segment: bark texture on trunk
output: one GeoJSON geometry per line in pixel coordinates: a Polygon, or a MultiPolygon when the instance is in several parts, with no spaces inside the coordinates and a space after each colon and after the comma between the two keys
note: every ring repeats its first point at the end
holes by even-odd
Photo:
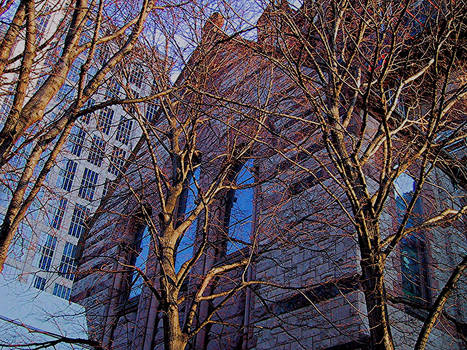
{"type": "Polygon", "coordinates": [[[370,333],[370,348],[376,350],[394,350],[394,346],[388,320],[387,305],[384,284],[384,264],[379,256],[371,254],[365,254],[362,251],[362,259],[361,263],[362,271],[362,284],[365,297],[370,333]]]}
{"type": "Polygon", "coordinates": [[[187,337],[182,331],[180,324],[178,305],[169,305],[166,309],[164,313],[164,346],[166,350],[185,350],[187,343],[187,337]]]}

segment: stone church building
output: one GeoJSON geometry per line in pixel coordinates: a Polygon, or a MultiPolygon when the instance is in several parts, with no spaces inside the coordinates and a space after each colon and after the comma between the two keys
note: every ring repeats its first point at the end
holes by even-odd
{"type": "MultiPolygon", "coordinates": [[[[181,281],[179,299],[179,318],[181,326],[191,330],[202,326],[188,341],[186,349],[282,349],[370,349],[367,306],[361,284],[360,250],[354,227],[344,212],[349,208],[324,144],[311,125],[306,129],[298,122],[310,113],[289,78],[258,53],[274,46],[270,31],[274,17],[273,8],[268,8],[258,21],[257,40],[230,40],[222,30],[223,18],[215,13],[203,29],[203,39],[176,84],[185,87],[176,96],[179,115],[187,115],[197,120],[197,151],[190,158],[191,171],[177,200],[177,218],[183,222],[200,205],[200,193],[208,195],[210,186],[218,185],[222,174],[225,187],[218,190],[207,211],[201,211],[176,245],[175,273],[180,272],[197,252],[201,252],[181,281]],[[219,271],[209,282],[201,297],[195,294],[212,271],[219,271]],[[192,302],[196,296],[200,301],[194,310],[192,302]],[[214,300],[202,297],[219,294],[214,300]],[[231,169],[225,172],[226,158],[231,169]],[[275,112],[265,116],[264,109],[275,112]]],[[[173,159],[165,153],[170,143],[159,143],[168,133],[167,110],[162,110],[151,126],[162,137],[150,145],[142,139],[121,175],[89,224],[90,228],[81,240],[80,259],[71,299],[85,307],[91,337],[103,344],[104,348],[146,350],[164,348],[163,309],[154,293],[160,286],[162,273],[152,232],[157,232],[162,215],[159,197],[166,189],[161,190],[159,176],[176,176],[173,159]],[[137,269],[146,274],[146,282],[137,269]],[[155,224],[151,231],[149,218],[155,224]]],[[[392,335],[397,349],[412,349],[427,313],[427,306],[432,304],[466,250],[465,223],[415,233],[402,242],[386,261],[385,289],[389,297],[388,312],[392,335]]],[[[431,332],[428,345],[430,349],[461,349],[465,344],[467,313],[464,282],[460,284],[447,303],[444,315],[431,332]]],[[[417,217],[451,200],[450,193],[460,200],[465,199],[465,191],[439,168],[430,173],[430,183],[415,204],[409,225],[416,225],[417,217]]],[[[414,180],[407,175],[397,180],[380,222],[382,232],[390,232],[397,226],[414,190],[414,180]]],[[[291,13],[298,18],[305,7],[291,13]]],[[[187,144],[191,133],[181,137],[187,144]]],[[[355,130],[359,125],[350,125],[348,130],[355,130]]]]}

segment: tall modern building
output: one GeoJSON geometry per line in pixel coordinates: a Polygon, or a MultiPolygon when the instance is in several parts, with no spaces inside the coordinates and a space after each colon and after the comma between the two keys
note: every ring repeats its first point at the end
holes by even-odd
{"type": "MultiPolygon", "coordinates": [[[[76,122],[66,143],[57,159],[56,164],[49,173],[42,188],[27,213],[11,245],[3,273],[6,278],[17,280],[24,284],[65,299],[69,299],[74,277],[76,247],[77,243],[85,228],[87,218],[95,211],[101,199],[119,174],[125,160],[130,154],[141,134],[140,129],[134,119],[128,115],[134,111],[134,107],[110,106],[84,116],[76,122]]],[[[105,100],[125,96],[125,92],[120,84],[124,79],[125,87],[130,89],[134,97],[143,96],[151,89],[144,71],[141,67],[126,66],[129,75],[110,73],[107,79],[85,106],[88,107],[105,100]]],[[[76,96],[76,91],[81,66],[84,62],[84,57],[79,56],[74,62],[65,82],[47,108],[45,118],[37,127],[41,128],[53,121],[67,108],[76,96]]],[[[0,219],[3,217],[26,160],[33,146],[33,141],[20,150],[1,172],[0,187],[0,219]]],[[[50,36],[58,27],[63,16],[59,6],[67,6],[61,2],[48,1],[44,4],[36,21],[39,42],[50,36]]],[[[38,87],[49,74],[53,74],[53,67],[57,60],[60,46],[56,44],[53,49],[46,52],[45,57],[35,69],[40,73],[35,81],[38,87]]],[[[14,95],[6,89],[0,103],[0,127],[10,110],[14,95]]],[[[103,62],[108,59],[113,47],[109,46],[105,49],[97,50],[96,58],[88,73],[92,77],[103,62]]],[[[149,105],[140,107],[150,120],[155,115],[156,106],[149,105]]],[[[83,31],[82,41],[90,40],[88,31],[83,31]]],[[[23,49],[20,41],[15,53],[23,49]]],[[[35,91],[32,85],[31,92],[35,91]]]]}

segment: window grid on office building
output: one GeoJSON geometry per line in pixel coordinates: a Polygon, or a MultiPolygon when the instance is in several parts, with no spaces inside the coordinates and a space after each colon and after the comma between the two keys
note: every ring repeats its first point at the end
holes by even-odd
{"type": "Polygon", "coordinates": [[[80,188],[78,193],[79,197],[80,197],[87,200],[92,200],[94,195],[98,179],[98,174],[95,172],[87,168],[85,168],[80,188]]]}
{"type": "Polygon", "coordinates": [[[111,185],[110,185],[111,183],[109,179],[106,179],[104,183],[103,191],[102,193],[102,197],[106,196],[109,190],[111,185]]]}
{"type": "Polygon", "coordinates": [[[112,78],[107,82],[106,97],[109,98],[114,98],[118,97],[120,90],[120,86],[116,80],[112,78]]]}
{"type": "Polygon", "coordinates": [[[38,276],[35,276],[33,286],[38,289],[43,291],[45,288],[46,283],[46,279],[42,277],[38,276]]]}
{"type": "Polygon", "coordinates": [[[69,300],[71,292],[71,288],[69,288],[57,283],[55,283],[53,291],[53,295],[57,296],[64,299],[69,300]]]}
{"type": "Polygon", "coordinates": [[[154,104],[150,103],[151,104],[147,104],[147,107],[145,116],[146,120],[150,122],[154,120],[155,118],[158,106],[154,104]]]}
{"type": "Polygon", "coordinates": [[[74,278],[74,273],[73,273],[76,267],[75,255],[76,253],[76,246],[68,242],[66,242],[63,252],[60,265],[59,267],[59,271],[62,276],[68,279],[73,280],[74,278]]]}
{"type": "Polygon", "coordinates": [[[126,145],[128,145],[128,144],[130,140],[133,123],[133,121],[128,119],[123,116],[121,116],[121,118],[117,128],[116,137],[116,139],[126,145]]]}
{"type": "Polygon", "coordinates": [[[125,161],[126,155],[126,151],[118,147],[114,146],[112,152],[110,160],[110,164],[108,170],[110,173],[117,176],[123,168],[125,161]]]}
{"type": "Polygon", "coordinates": [[[72,187],[73,182],[77,167],[77,162],[70,160],[64,160],[66,161],[65,165],[65,169],[61,169],[59,173],[59,177],[57,185],[63,189],[67,191],[70,191],[72,187]]]}
{"type": "Polygon", "coordinates": [[[130,73],[129,80],[129,82],[134,84],[138,87],[141,88],[144,77],[144,71],[138,68],[134,68],[130,73]]]}
{"type": "MultiPolygon", "coordinates": [[[[130,114],[135,114],[136,112],[136,103],[132,103],[128,106],[128,110],[130,114]]],[[[131,95],[128,96],[128,98],[131,98],[136,99],[140,98],[140,94],[136,91],[132,89],[131,90],[131,95]]]]}
{"type": "Polygon", "coordinates": [[[88,209],[82,205],[76,204],[72,215],[71,222],[68,233],[70,235],[79,238],[84,232],[86,228],[85,222],[90,213],[89,209],[88,209]]]}
{"type": "Polygon", "coordinates": [[[61,225],[63,219],[67,204],[67,199],[65,198],[61,198],[58,200],[53,200],[50,222],[50,226],[56,229],[60,229],[61,225]]]}
{"type": "Polygon", "coordinates": [[[104,157],[105,151],[105,144],[104,140],[99,137],[95,135],[94,134],[89,151],[88,158],[88,162],[97,166],[101,166],[104,157]]]}
{"type": "Polygon", "coordinates": [[[72,131],[69,137],[69,149],[71,153],[79,157],[81,154],[85,139],[86,134],[85,134],[84,130],[80,128],[75,126],[76,127],[73,127],[72,131]]]}
{"type": "MultiPolygon", "coordinates": [[[[86,109],[91,107],[96,104],[95,103],[96,101],[90,97],[83,107],[83,109],[86,109]]],[[[93,113],[87,113],[84,115],[83,116],[81,120],[86,124],[89,124],[91,117],[93,113]]]]}
{"type": "Polygon", "coordinates": [[[39,268],[45,271],[49,271],[51,266],[52,260],[54,254],[57,241],[57,238],[47,234],[47,237],[45,242],[41,249],[41,256],[39,262],[39,268]]]}
{"type": "Polygon", "coordinates": [[[36,36],[38,40],[41,40],[46,30],[51,17],[50,10],[47,6],[44,10],[44,15],[41,15],[36,18],[36,36]]]}
{"type": "Polygon", "coordinates": [[[114,113],[115,112],[111,109],[106,107],[101,110],[100,111],[97,125],[99,129],[100,130],[104,133],[108,135],[109,135],[110,130],[114,113]]]}

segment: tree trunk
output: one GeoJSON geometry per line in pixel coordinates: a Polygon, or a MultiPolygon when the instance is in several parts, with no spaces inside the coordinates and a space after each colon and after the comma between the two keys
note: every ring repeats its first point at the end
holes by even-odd
{"type": "Polygon", "coordinates": [[[180,320],[179,316],[178,305],[174,305],[172,304],[167,307],[164,313],[164,331],[165,335],[164,340],[164,346],[166,350],[185,350],[187,343],[187,337],[182,331],[180,327],[180,320]]]}
{"type": "Polygon", "coordinates": [[[363,254],[367,252],[362,252],[362,259],[361,263],[362,271],[362,284],[365,297],[370,333],[370,349],[381,350],[393,350],[394,346],[391,334],[388,320],[387,305],[384,284],[384,264],[381,259],[377,254],[363,254]]]}

